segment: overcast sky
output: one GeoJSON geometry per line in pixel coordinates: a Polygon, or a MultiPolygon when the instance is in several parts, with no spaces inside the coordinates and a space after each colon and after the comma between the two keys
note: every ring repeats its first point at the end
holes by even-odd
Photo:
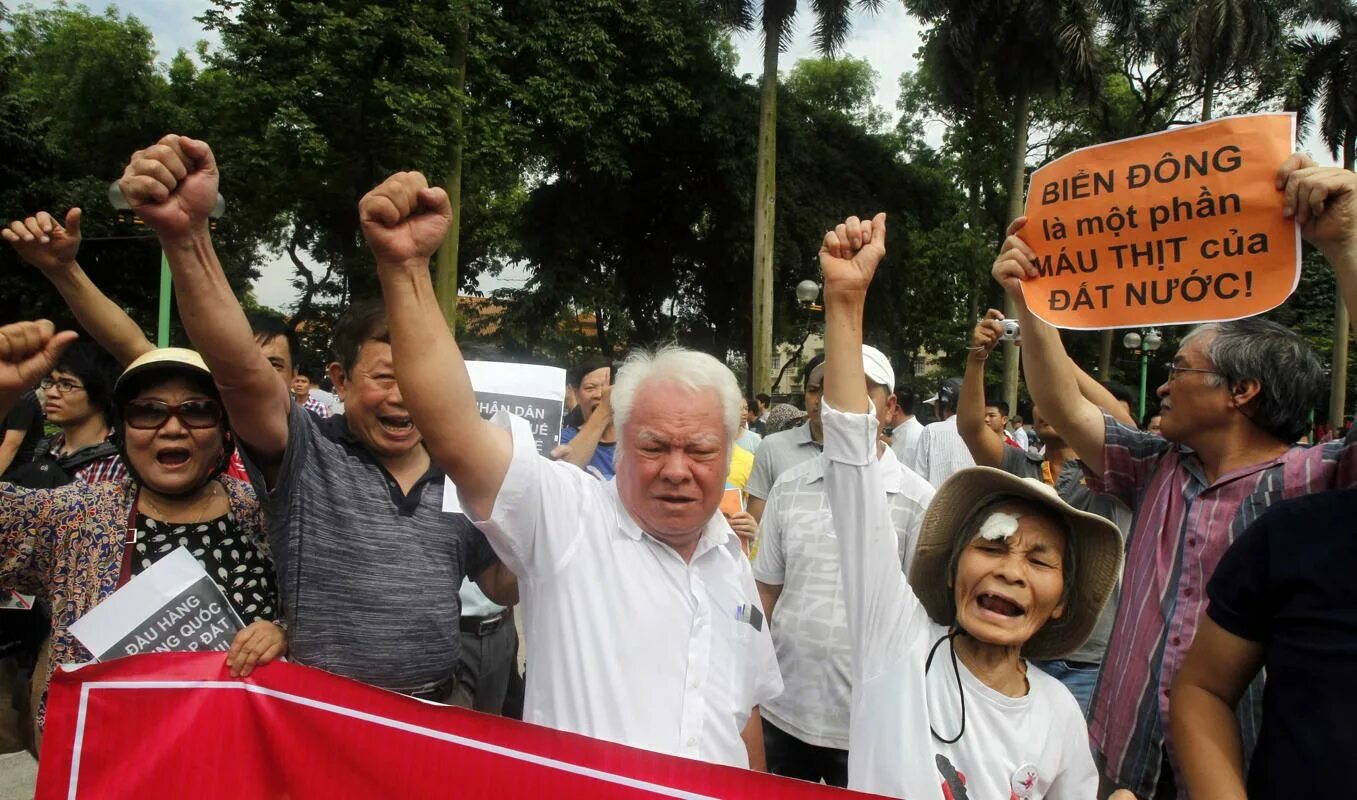
{"type": "MultiPolygon", "coordinates": [[[[921,44],[920,25],[905,12],[902,3],[890,2],[876,15],[857,13],[843,54],[867,60],[879,74],[876,103],[894,117],[899,75],[914,68],[916,53],[921,44]]],[[[205,31],[194,19],[211,5],[203,0],[122,0],[114,4],[124,13],[137,17],[152,31],[161,61],[168,61],[179,48],[192,52],[197,42],[206,38],[213,47],[218,44],[218,37],[205,31]]],[[[254,289],[259,303],[284,311],[291,311],[298,295],[288,282],[293,270],[286,256],[280,255],[263,269],[254,289]]],[[[780,59],[784,74],[798,59],[816,56],[810,37],[814,21],[807,4],[801,4],[793,44],[780,59]]],[[[761,70],[761,34],[749,33],[736,37],[735,44],[739,57],[737,72],[755,81],[761,70]]],[[[506,274],[505,281],[483,280],[481,289],[488,290],[522,278],[506,274]]],[[[1327,164],[1333,162],[1316,142],[1307,142],[1310,152],[1327,164]]],[[[100,12],[110,4],[101,0],[85,0],[88,7],[100,12]]],[[[940,128],[927,130],[930,139],[940,140],[940,128]]],[[[54,0],[40,0],[33,5],[43,7],[55,5],[54,0]]]]}

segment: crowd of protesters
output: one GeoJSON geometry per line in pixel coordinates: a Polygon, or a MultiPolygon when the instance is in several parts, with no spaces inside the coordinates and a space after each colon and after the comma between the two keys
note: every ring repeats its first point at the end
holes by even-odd
{"type": "MultiPolygon", "coordinates": [[[[207,143],[172,134],[133,155],[118,186],[164,249],[191,349],[159,348],[79,268],[80,210],[16,218],[2,235],[62,296],[91,342],[39,320],[0,326],[0,587],[40,598],[35,612],[0,611],[7,695],[34,720],[20,740],[37,748],[46,679],[57,665],[91,660],[69,626],[180,543],[191,550],[246,623],[225,658],[240,678],[281,656],[385,689],[678,756],[905,798],[1217,798],[1345,795],[1345,755],[1357,751],[1353,729],[1357,546],[1347,534],[1357,478],[1356,436],[1297,446],[1324,369],[1297,333],[1258,318],[1201,325],[1182,339],[1153,415],[1137,421],[1119,388],[1097,382],[1065,354],[1058,332],[1027,310],[1021,284],[1039,275],[1018,218],[992,267],[1015,309],[1032,424],[984,389],[985,364],[1005,332],[1003,313],[987,311],[967,341],[964,375],[938,383],[929,426],[886,355],[864,342],[863,305],[887,246],[887,219],[850,217],[825,234],[819,258],[824,281],[825,349],[801,373],[802,408],[743,393],[730,369],[714,356],[674,346],[571,365],[560,446],[542,456],[527,422],[504,411],[482,418],[461,349],[435,300],[428,262],[449,228],[449,198],[417,173],[396,173],[363,197],[357,209],[383,296],[351,306],[335,326],[327,375],[301,365],[295,332],[282,319],[241,309],[213,249],[207,220],[217,197],[218,167],[207,143]],[[737,511],[721,503],[730,490],[745,501],[737,511]],[[518,669],[521,628],[530,668],[518,669]]],[[[1328,259],[1347,307],[1357,311],[1357,175],[1295,156],[1279,167],[1275,187],[1305,237],[1328,259]]]]}

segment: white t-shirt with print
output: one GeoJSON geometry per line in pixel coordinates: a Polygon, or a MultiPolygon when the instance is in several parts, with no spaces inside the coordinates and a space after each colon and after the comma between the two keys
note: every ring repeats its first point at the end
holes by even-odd
{"type": "Polygon", "coordinates": [[[849,788],[912,800],[1044,800],[1089,800],[1097,795],[1098,781],[1084,720],[1074,698],[1059,682],[1028,664],[1029,691],[1025,697],[1011,698],[987,688],[958,659],[954,670],[949,642],[943,642],[925,671],[929,651],[948,631],[930,620],[897,565],[893,532],[884,502],[883,473],[875,454],[876,422],[874,415],[841,413],[822,402],[826,465],[826,486],[837,531],[854,663],[849,762],[849,788]],[[946,745],[931,733],[950,739],[961,731],[962,691],[965,697],[965,729],[959,741],[946,745]]]}

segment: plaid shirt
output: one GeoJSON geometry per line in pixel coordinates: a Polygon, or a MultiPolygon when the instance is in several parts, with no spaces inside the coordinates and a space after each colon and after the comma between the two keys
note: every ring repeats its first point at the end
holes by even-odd
{"type": "MultiPolygon", "coordinates": [[[[120,455],[114,454],[104,458],[96,459],[77,469],[72,477],[85,483],[110,482],[120,482],[128,476],[127,468],[120,455]]],[[[65,443],[64,434],[59,433],[54,436],[48,449],[48,455],[54,458],[60,458],[62,449],[65,443]]],[[[109,439],[113,438],[110,433],[109,439]]]]}
{"type": "Polygon", "coordinates": [[[326,419],[332,416],[332,413],[328,406],[312,397],[308,396],[307,400],[302,404],[304,408],[322,419],[326,419]]]}
{"type": "MultiPolygon", "coordinates": [[[[1188,448],[1121,425],[1105,414],[1104,471],[1102,477],[1089,476],[1089,485],[1097,491],[1113,495],[1135,510],[1135,519],[1127,547],[1121,604],[1090,711],[1089,731],[1094,748],[1105,757],[1108,776],[1140,797],[1152,796],[1162,765],[1161,747],[1172,747],[1167,728],[1170,689],[1207,606],[1206,585],[1228,546],[1273,503],[1309,493],[1357,484],[1357,436],[1310,447],[1294,447],[1276,458],[1229,472],[1208,485],[1200,460],[1188,448]]],[[[1241,699],[1238,714],[1247,760],[1256,742],[1261,717],[1263,680],[1260,674],[1241,699]]],[[[1187,786],[1179,774],[1180,797],[1187,786]]]]}

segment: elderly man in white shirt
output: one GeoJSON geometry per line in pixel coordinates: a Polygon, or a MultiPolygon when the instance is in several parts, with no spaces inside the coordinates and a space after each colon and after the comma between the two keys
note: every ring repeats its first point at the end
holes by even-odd
{"type": "MultiPolygon", "coordinates": [[[[759,547],[753,570],[771,630],[786,690],[762,706],[766,761],[771,773],[842,787],[847,785],[852,661],[852,644],[844,602],[836,531],[825,486],[825,457],[821,453],[780,475],[769,494],[759,530],[759,547]]],[[[902,570],[907,570],[925,512],[935,492],[927,481],[903,465],[884,441],[877,441],[885,494],[902,570]]],[[[894,376],[889,360],[874,347],[862,345],[863,365],[868,392],[877,406],[879,428],[884,428],[894,404],[889,402],[894,376]]]]}
{"type": "Polygon", "coordinates": [[[525,721],[660,752],[733,766],[764,768],[759,704],[781,693],[782,683],[749,563],[719,510],[741,395],[730,370],[709,355],[676,348],[632,356],[620,369],[611,396],[619,444],[616,480],[604,483],[573,467],[539,457],[527,422],[502,413],[489,422],[480,417],[463,360],[438,308],[427,263],[447,231],[450,212],[446,195],[417,173],[397,173],[359,203],[363,232],[375,255],[390,321],[391,342],[404,402],[433,459],[456,484],[463,507],[519,579],[527,647],[532,654],[524,710],[525,721]]]}

